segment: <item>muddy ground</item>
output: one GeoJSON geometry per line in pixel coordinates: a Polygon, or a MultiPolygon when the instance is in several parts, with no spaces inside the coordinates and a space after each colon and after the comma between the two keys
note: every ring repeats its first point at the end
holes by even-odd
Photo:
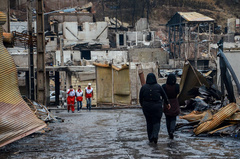
{"type": "MultiPolygon", "coordinates": [[[[81,159],[126,159],[171,158],[175,159],[187,158],[239,158],[240,154],[240,138],[228,137],[196,137],[187,131],[177,131],[174,140],[168,139],[165,123],[165,117],[163,116],[159,137],[159,141],[157,145],[149,143],[147,139],[145,120],[141,109],[117,109],[113,110],[93,110],[89,113],[86,109],[79,113],[67,113],[67,111],[55,111],[52,113],[66,120],[62,123],[50,123],[49,125],[50,131],[43,133],[35,133],[29,136],[19,140],[4,147],[0,148],[0,158],[3,159],[7,158],[26,159],[81,159]]],[[[186,122],[182,120],[178,120],[178,122],[186,122]]]]}

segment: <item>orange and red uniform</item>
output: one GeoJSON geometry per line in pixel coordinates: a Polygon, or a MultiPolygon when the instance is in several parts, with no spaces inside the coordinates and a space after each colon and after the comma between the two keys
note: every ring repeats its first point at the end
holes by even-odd
{"type": "Polygon", "coordinates": [[[85,88],[86,94],[86,98],[91,98],[92,97],[93,89],[94,88],[88,87],[85,88]]]}
{"type": "Polygon", "coordinates": [[[83,99],[83,91],[80,89],[79,88],[76,92],[76,100],[78,101],[82,101],[83,99]]]}
{"type": "Polygon", "coordinates": [[[75,93],[74,89],[68,89],[67,95],[68,93],[67,101],[68,111],[69,111],[71,107],[72,112],[74,112],[75,108],[74,109],[75,99],[75,93]]]}

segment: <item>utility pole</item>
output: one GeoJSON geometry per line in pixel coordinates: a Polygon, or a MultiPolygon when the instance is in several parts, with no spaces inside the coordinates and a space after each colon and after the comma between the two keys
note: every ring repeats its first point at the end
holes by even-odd
{"type": "Polygon", "coordinates": [[[28,57],[29,61],[28,59],[29,75],[29,97],[31,100],[35,100],[35,94],[34,89],[35,91],[34,78],[35,80],[34,75],[35,74],[34,67],[34,55],[33,50],[32,33],[33,32],[32,25],[32,0],[28,0],[27,2],[27,6],[28,22],[28,33],[29,37],[28,50],[28,57]]]}
{"type": "Polygon", "coordinates": [[[117,15],[119,2],[117,1],[119,0],[116,0],[116,6],[115,4],[116,14],[116,25],[115,32],[117,32],[117,30],[118,24],[117,26],[118,22],[118,18],[117,15]]]}
{"type": "Polygon", "coordinates": [[[44,25],[44,17],[43,12],[44,14],[43,4],[43,0],[38,0],[36,1],[37,21],[37,101],[42,104],[46,104],[46,78],[45,61],[45,44],[44,25]]]}
{"type": "Polygon", "coordinates": [[[104,0],[101,1],[102,7],[103,20],[105,20],[104,5],[104,0]]]}

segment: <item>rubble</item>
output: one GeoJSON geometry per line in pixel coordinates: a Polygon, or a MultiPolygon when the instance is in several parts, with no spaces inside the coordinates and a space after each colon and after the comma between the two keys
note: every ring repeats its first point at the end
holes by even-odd
{"type": "Polygon", "coordinates": [[[194,135],[199,135],[201,133],[208,132],[212,130],[218,126],[227,118],[231,116],[236,112],[239,111],[239,105],[238,107],[236,103],[231,103],[226,106],[222,108],[207,121],[206,122],[202,122],[197,128],[195,128],[193,132],[196,134],[194,135]]]}
{"type": "Polygon", "coordinates": [[[50,122],[59,121],[55,118],[57,117],[52,116],[54,115],[52,114],[48,111],[47,107],[34,101],[33,102],[27,98],[25,96],[24,99],[25,101],[31,109],[38,118],[46,122],[50,122]]]}
{"type": "MultiPolygon", "coordinates": [[[[204,134],[213,135],[235,135],[240,133],[240,109],[238,105],[234,96],[232,83],[230,75],[227,69],[232,68],[228,62],[225,57],[225,64],[221,64],[221,72],[225,72],[221,74],[222,79],[225,79],[222,86],[222,91],[219,91],[215,85],[211,82],[210,71],[204,75],[199,72],[188,63],[184,66],[183,73],[180,85],[180,88],[182,91],[179,96],[179,101],[185,101],[185,108],[194,110],[190,113],[179,117],[180,119],[184,119],[192,123],[187,124],[178,124],[177,129],[187,126],[191,125],[193,129],[193,133],[196,135],[204,134]],[[224,84],[227,90],[228,94],[225,98],[224,89],[224,84]],[[190,79],[192,80],[185,80],[190,79]]],[[[239,83],[237,78],[233,79],[238,86],[238,82],[239,83]]],[[[232,75],[236,75],[232,69],[230,71],[232,75]]],[[[223,54],[220,60],[222,60],[223,54]]]]}
{"type": "Polygon", "coordinates": [[[105,17],[104,19],[106,20],[104,21],[108,23],[108,28],[112,28],[110,29],[117,28],[122,28],[120,27],[127,29],[130,25],[128,23],[124,22],[122,22],[114,17],[114,18],[105,17]]]}

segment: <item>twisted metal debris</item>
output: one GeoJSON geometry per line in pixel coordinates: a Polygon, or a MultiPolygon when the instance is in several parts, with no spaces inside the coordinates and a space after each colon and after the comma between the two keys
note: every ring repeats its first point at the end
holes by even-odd
{"type": "Polygon", "coordinates": [[[0,32],[1,36],[0,37],[0,111],[0,147],[10,143],[26,136],[45,127],[46,125],[44,122],[37,118],[30,108],[22,98],[18,86],[17,71],[14,62],[12,58],[4,46],[2,36],[3,32],[2,30],[2,26],[6,21],[6,15],[0,11],[0,32]]]}

